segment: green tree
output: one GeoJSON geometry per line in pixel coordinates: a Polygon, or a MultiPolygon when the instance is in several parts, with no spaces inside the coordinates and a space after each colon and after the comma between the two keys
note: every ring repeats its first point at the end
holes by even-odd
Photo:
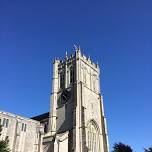
{"type": "Polygon", "coordinates": [[[128,145],[126,145],[122,143],[115,143],[113,147],[113,151],[111,152],[133,152],[132,148],[128,145]]]}
{"type": "MultiPolygon", "coordinates": [[[[10,149],[8,147],[8,138],[4,139],[6,140],[1,140],[0,143],[0,152],[10,152],[10,149]]],[[[0,124],[0,135],[1,137],[2,126],[0,124]]]]}
{"type": "Polygon", "coordinates": [[[152,152],[152,146],[147,149],[144,149],[145,152],[152,152]]]}

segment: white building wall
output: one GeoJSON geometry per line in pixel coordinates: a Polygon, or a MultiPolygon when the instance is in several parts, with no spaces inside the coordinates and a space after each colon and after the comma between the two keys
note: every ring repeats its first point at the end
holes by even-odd
{"type": "Polygon", "coordinates": [[[7,136],[9,140],[9,147],[11,151],[12,152],[41,152],[41,148],[40,137],[41,139],[40,132],[42,131],[42,127],[39,122],[31,119],[26,118],[9,113],[5,112],[0,112],[0,116],[2,128],[2,134],[0,138],[0,140],[5,140],[7,136]],[[8,124],[7,127],[5,122],[4,124],[4,119],[8,120],[8,124]]]}

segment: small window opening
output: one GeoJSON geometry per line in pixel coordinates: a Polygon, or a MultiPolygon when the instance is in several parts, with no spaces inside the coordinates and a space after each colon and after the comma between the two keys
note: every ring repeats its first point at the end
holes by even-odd
{"type": "Polygon", "coordinates": [[[6,128],[8,128],[9,120],[10,119],[6,119],[6,128]]]}
{"type": "Polygon", "coordinates": [[[2,126],[6,127],[5,126],[6,122],[6,118],[4,118],[3,121],[2,126]]]}
{"type": "Polygon", "coordinates": [[[70,70],[70,83],[73,83],[74,81],[74,69],[71,65],[70,70]]]}
{"type": "Polygon", "coordinates": [[[26,132],[27,126],[26,124],[22,123],[22,126],[21,130],[25,132],[26,132]]]}
{"type": "Polygon", "coordinates": [[[62,71],[60,74],[60,88],[64,88],[64,73],[62,71]]]}

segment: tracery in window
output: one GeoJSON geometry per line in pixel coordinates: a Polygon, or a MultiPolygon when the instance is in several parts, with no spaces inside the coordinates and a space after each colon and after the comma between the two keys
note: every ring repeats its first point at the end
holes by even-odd
{"type": "Polygon", "coordinates": [[[91,121],[88,126],[87,129],[87,142],[88,152],[100,152],[100,143],[99,145],[100,139],[99,134],[99,130],[97,126],[94,121],[91,121]]]}

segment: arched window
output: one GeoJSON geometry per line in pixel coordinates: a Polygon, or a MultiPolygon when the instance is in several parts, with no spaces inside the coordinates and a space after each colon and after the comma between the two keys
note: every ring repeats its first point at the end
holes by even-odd
{"type": "Polygon", "coordinates": [[[70,83],[74,83],[74,67],[72,65],[70,68],[70,83]]]}
{"type": "Polygon", "coordinates": [[[63,70],[60,74],[60,88],[63,89],[64,87],[64,82],[65,76],[64,78],[64,73],[63,70]]]}
{"type": "Polygon", "coordinates": [[[94,121],[90,121],[89,125],[88,123],[87,132],[87,142],[88,152],[100,152],[100,140],[99,129],[97,125],[94,121]]]}

